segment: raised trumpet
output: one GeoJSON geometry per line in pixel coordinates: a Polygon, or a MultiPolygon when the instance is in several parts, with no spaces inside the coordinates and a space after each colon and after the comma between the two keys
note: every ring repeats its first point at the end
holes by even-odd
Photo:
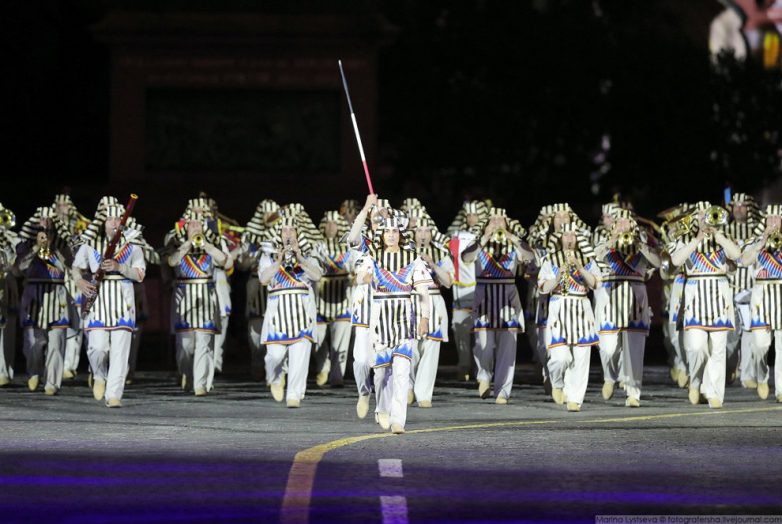
{"type": "Polygon", "coordinates": [[[629,247],[635,243],[636,235],[631,231],[625,231],[620,234],[618,238],[618,243],[620,247],[629,247]]]}
{"type": "Polygon", "coordinates": [[[3,209],[0,213],[0,227],[7,229],[10,229],[16,226],[16,218],[13,212],[7,209],[3,209]]]}
{"type": "Polygon", "coordinates": [[[777,229],[771,233],[767,239],[766,244],[766,249],[770,251],[776,251],[782,248],[782,233],[777,229]]]}
{"type": "Polygon", "coordinates": [[[507,234],[505,230],[506,229],[500,229],[496,231],[495,231],[492,237],[492,240],[497,243],[505,243],[507,239],[507,234]]]}
{"type": "Polygon", "coordinates": [[[202,249],[205,243],[205,238],[203,234],[199,233],[195,235],[191,238],[192,246],[196,249],[202,249]]]}
{"type": "Polygon", "coordinates": [[[729,214],[727,210],[719,206],[716,205],[709,208],[706,212],[704,220],[706,224],[712,227],[720,227],[728,224],[729,214]]]}

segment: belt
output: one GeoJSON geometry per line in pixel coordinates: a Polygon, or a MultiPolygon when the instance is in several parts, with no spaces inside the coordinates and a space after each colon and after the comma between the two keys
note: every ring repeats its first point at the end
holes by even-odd
{"type": "Polygon", "coordinates": [[[479,278],[475,281],[479,284],[501,284],[505,285],[514,284],[515,286],[515,279],[511,278],[500,278],[496,279],[488,278],[479,278]]]}
{"type": "Polygon", "coordinates": [[[114,274],[110,274],[108,275],[104,275],[104,280],[123,281],[127,281],[130,280],[126,277],[122,275],[114,274]]]}
{"type": "Polygon", "coordinates": [[[685,277],[688,281],[690,279],[711,278],[724,278],[728,276],[724,273],[719,273],[721,274],[700,274],[688,275],[685,277]]]}
{"type": "Polygon", "coordinates": [[[408,292],[398,293],[381,293],[375,292],[373,296],[374,299],[386,300],[404,298],[410,298],[412,294],[408,292]]]}
{"type": "Polygon", "coordinates": [[[199,284],[211,284],[215,282],[210,278],[202,278],[184,279],[180,278],[176,281],[181,284],[188,284],[192,285],[199,284]]]}
{"type": "Polygon", "coordinates": [[[269,295],[302,294],[308,294],[310,289],[304,288],[283,288],[285,289],[270,290],[269,295]]]}
{"type": "Polygon", "coordinates": [[[564,295],[560,293],[552,293],[552,296],[559,296],[565,298],[571,297],[576,298],[581,298],[589,296],[585,292],[584,294],[576,293],[571,292],[566,295],[564,295]]]}

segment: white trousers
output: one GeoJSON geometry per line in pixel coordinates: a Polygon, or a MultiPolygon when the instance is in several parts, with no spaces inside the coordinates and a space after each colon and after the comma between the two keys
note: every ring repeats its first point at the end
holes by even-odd
{"type": "Polygon", "coordinates": [[[640,399],[643,374],[643,365],[646,337],[645,333],[638,333],[625,331],[620,333],[604,334],[599,334],[599,351],[603,369],[604,381],[616,383],[621,380],[625,383],[625,389],[628,398],[640,399]]]}
{"type": "Polygon", "coordinates": [[[214,347],[215,333],[199,331],[184,331],[176,334],[176,339],[178,366],[181,373],[187,376],[189,384],[192,384],[193,389],[203,389],[209,392],[213,387],[214,365],[214,347]]]}
{"type": "Polygon", "coordinates": [[[371,347],[370,338],[370,333],[368,328],[359,326],[354,326],[353,355],[353,370],[359,395],[369,395],[372,387],[372,377],[371,373],[375,358],[375,353],[371,347]]]}
{"type": "Polygon", "coordinates": [[[83,336],[84,332],[80,329],[67,328],[66,331],[65,355],[64,370],[76,371],[78,369],[83,343],[83,336]]]}
{"type": "Polygon", "coordinates": [[[407,402],[411,362],[406,358],[394,355],[391,366],[375,368],[375,383],[378,404],[377,411],[389,414],[391,424],[398,424],[404,427],[406,422],[407,402]]]}
{"type": "Polygon", "coordinates": [[[42,329],[25,326],[23,336],[23,350],[27,365],[27,372],[29,376],[45,376],[45,385],[54,387],[58,389],[61,387],[65,352],[65,329],[42,329]]]}
{"type": "Polygon", "coordinates": [[[701,393],[708,399],[718,399],[720,403],[724,401],[726,366],[726,354],[727,332],[723,331],[710,332],[700,329],[689,329],[684,332],[684,345],[686,350],[689,365],[690,387],[699,387],[701,393]]]}
{"type": "Polygon", "coordinates": [[[590,347],[559,346],[549,349],[548,366],[552,387],[562,389],[568,402],[573,402],[582,405],[589,379],[590,347]]]}
{"type": "Polygon", "coordinates": [[[122,399],[128,368],[128,362],[132,333],[125,330],[91,330],[87,332],[88,346],[87,353],[94,379],[106,380],[105,399],[122,399]]]}
{"type": "Polygon", "coordinates": [[[317,338],[319,344],[315,354],[315,365],[316,373],[324,372],[328,374],[330,383],[341,383],[344,377],[347,364],[351,331],[351,325],[349,321],[338,321],[317,325],[317,338]]]}
{"type": "MultiPolygon", "coordinates": [[[[770,350],[772,334],[771,330],[756,330],[752,332],[754,341],[753,348],[753,365],[757,382],[760,383],[768,383],[770,374],[770,369],[768,363],[768,355],[770,350]]],[[[782,330],[775,330],[773,333],[776,355],[775,371],[774,375],[775,383],[775,395],[782,395],[782,357],[780,357],[782,346],[782,330]]]]}
{"type": "Polygon", "coordinates": [[[414,347],[413,360],[411,367],[411,384],[417,401],[431,401],[436,378],[438,365],[441,342],[427,339],[423,340],[417,340],[414,347]]]}
{"type": "Polygon", "coordinates": [[[679,371],[689,375],[689,372],[687,360],[687,354],[684,348],[683,337],[683,333],[677,329],[677,324],[674,322],[663,322],[663,330],[666,341],[670,345],[672,353],[672,359],[671,366],[679,371]]]}
{"type": "Polygon", "coordinates": [[[0,377],[5,377],[12,381],[14,375],[14,371],[13,367],[14,363],[14,349],[11,345],[7,343],[6,336],[6,328],[0,328],[0,377]]]}
{"type": "Polygon", "coordinates": [[[279,384],[285,371],[286,355],[288,360],[287,368],[288,372],[286,396],[286,400],[302,400],[306,391],[306,386],[312,343],[305,338],[292,344],[287,345],[277,344],[268,344],[266,348],[265,365],[268,384],[279,384]]]}
{"type": "Polygon", "coordinates": [[[248,341],[250,348],[250,366],[253,377],[259,377],[263,376],[264,364],[264,360],[266,352],[266,347],[262,344],[261,334],[263,323],[263,317],[254,317],[248,319],[248,341]]]}
{"type": "Polygon", "coordinates": [[[215,335],[214,346],[214,369],[218,372],[222,372],[223,365],[224,345],[226,338],[229,320],[229,316],[221,316],[220,321],[220,332],[215,335]]]}
{"type": "Polygon", "coordinates": [[[471,372],[473,364],[472,347],[473,347],[472,334],[473,321],[472,316],[472,312],[467,310],[453,310],[452,315],[452,322],[453,340],[456,347],[458,361],[457,366],[457,370],[460,377],[471,372]]]}
{"type": "Polygon", "coordinates": [[[536,358],[542,369],[542,377],[544,382],[550,380],[548,366],[549,353],[546,344],[546,330],[545,326],[535,327],[536,333],[534,351],[536,358]]]}
{"type": "Polygon", "coordinates": [[[478,381],[491,382],[493,370],[495,386],[495,397],[510,398],[515,369],[516,347],[517,332],[502,330],[482,330],[475,333],[475,343],[473,351],[477,372],[478,381]]]}

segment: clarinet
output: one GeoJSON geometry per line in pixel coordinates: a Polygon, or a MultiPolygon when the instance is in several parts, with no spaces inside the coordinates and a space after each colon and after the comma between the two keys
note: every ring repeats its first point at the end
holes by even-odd
{"type": "MultiPolygon", "coordinates": [[[[120,224],[115,231],[112,238],[103,255],[102,260],[107,260],[113,258],[115,251],[125,225],[132,211],[138,196],[135,194],[131,194],[123,215],[121,218],[120,224]]],[[[93,278],[92,282],[95,287],[94,293],[84,296],[81,307],[81,313],[83,318],[88,315],[97,298],[100,286],[105,276],[105,271],[99,267],[93,278]]]]}

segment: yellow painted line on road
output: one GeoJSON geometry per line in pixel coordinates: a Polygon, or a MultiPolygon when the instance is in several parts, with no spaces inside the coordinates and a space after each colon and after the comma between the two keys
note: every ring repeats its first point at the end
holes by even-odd
{"type": "MultiPolygon", "coordinates": [[[[301,451],[296,454],[289,473],[281,510],[281,523],[286,524],[308,524],[309,514],[313,487],[318,464],[327,452],[364,441],[386,438],[396,436],[391,433],[375,433],[371,434],[342,438],[314,446],[301,451]]],[[[449,431],[503,428],[577,422],[586,424],[657,420],[681,417],[700,416],[715,416],[727,414],[782,411],[782,406],[740,409],[726,409],[695,412],[683,412],[636,416],[579,420],[575,418],[567,418],[542,420],[509,421],[501,422],[468,424],[438,427],[407,431],[406,435],[422,434],[449,431]]]]}

